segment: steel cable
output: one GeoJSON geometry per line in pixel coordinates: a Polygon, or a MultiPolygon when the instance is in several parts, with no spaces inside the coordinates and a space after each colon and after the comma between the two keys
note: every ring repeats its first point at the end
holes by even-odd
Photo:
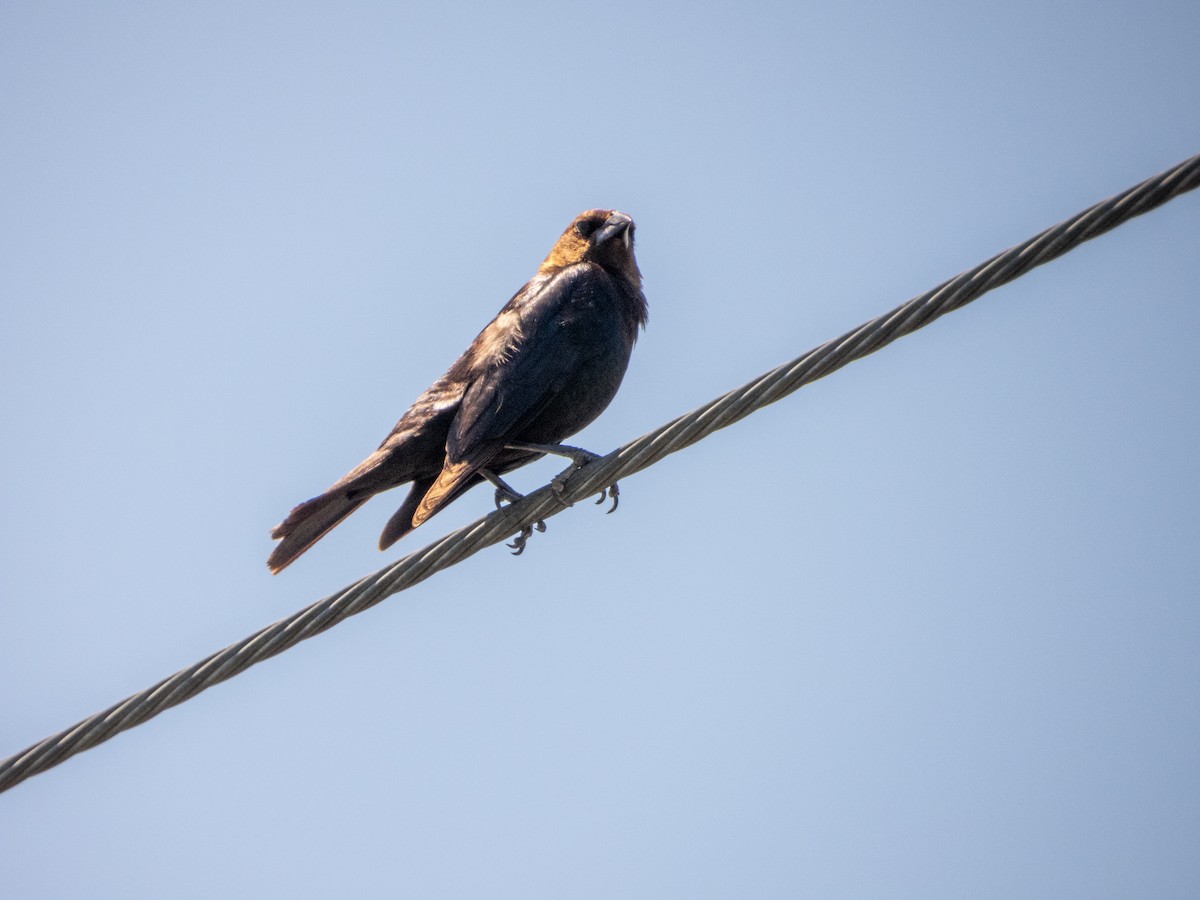
{"type": "Polygon", "coordinates": [[[557,491],[548,484],[512,504],[454,532],[335,593],[84,720],[0,762],[0,792],[151,718],[216,684],[315,635],[487,547],[560,512],[571,505],[693,443],[853,361],[871,353],[1092,238],[1179,195],[1200,186],[1200,154],[1069,219],[955,277],[883,315],[638,438],[571,474],[557,491]]]}

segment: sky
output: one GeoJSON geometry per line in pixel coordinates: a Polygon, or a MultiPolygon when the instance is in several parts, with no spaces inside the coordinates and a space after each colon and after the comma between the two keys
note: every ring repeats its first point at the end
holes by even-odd
{"type": "MultiPolygon", "coordinates": [[[[402,496],[375,498],[279,577],[266,571],[270,526],[360,461],[536,268],[573,216],[593,206],[633,215],[651,315],[616,401],[574,441],[602,454],[1199,151],[1200,4],[1115,2],[706,4],[72,3],[11,1],[0,10],[0,757],[17,752],[488,512],[491,492],[477,488],[384,555],[375,540],[402,496]]],[[[1200,194],[1188,194],[625,481],[614,516],[585,503],[553,519],[519,559],[496,546],[0,796],[0,895],[8,897],[834,898],[1195,897],[1200,889],[1200,355],[1200,194]]],[[[542,485],[562,466],[543,460],[508,479],[521,491],[542,485]]]]}

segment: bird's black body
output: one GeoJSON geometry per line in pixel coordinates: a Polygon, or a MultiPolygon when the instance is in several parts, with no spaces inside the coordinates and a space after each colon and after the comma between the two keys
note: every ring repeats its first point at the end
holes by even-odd
{"type": "Polygon", "coordinates": [[[410,494],[382,532],[380,549],[391,545],[489,473],[497,476],[537,458],[541,454],[509,447],[513,444],[557,444],[594,420],[608,405],[619,388],[647,310],[632,245],[633,222],[625,215],[608,210],[592,210],[580,215],[564,233],[535,276],[507,304],[448,371],[415,402],[376,451],[323,494],[299,506],[271,534],[281,540],[267,563],[274,572],[282,569],[372,495],[411,482],[410,494]]]}

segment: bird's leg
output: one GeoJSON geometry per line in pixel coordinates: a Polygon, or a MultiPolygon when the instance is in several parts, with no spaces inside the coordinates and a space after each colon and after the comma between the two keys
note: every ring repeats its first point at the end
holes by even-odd
{"type": "Polygon", "coordinates": [[[563,444],[509,443],[505,445],[507,449],[511,449],[559,456],[571,459],[577,468],[601,458],[601,456],[585,449],[563,444]]]}
{"type": "MultiPolygon", "coordinates": [[[[602,458],[600,455],[582,448],[561,444],[509,443],[505,448],[517,450],[561,456],[569,459],[573,462],[570,468],[551,479],[551,485],[556,494],[561,496],[565,491],[565,482],[573,473],[585,465],[602,458]]],[[[610,513],[616,510],[619,502],[619,488],[616,482],[606,488],[602,488],[596,503],[601,505],[608,497],[612,498],[612,507],[606,512],[610,513]]]]}
{"type": "MultiPolygon", "coordinates": [[[[496,474],[487,469],[479,469],[480,474],[496,487],[494,497],[496,508],[500,509],[505,501],[511,504],[524,497],[496,474]]],[[[528,538],[532,536],[535,529],[539,532],[546,532],[545,521],[539,520],[532,526],[526,526],[515,537],[513,543],[506,545],[513,549],[513,555],[521,555],[524,551],[528,538]]]]}
{"type": "Polygon", "coordinates": [[[502,502],[514,503],[518,500],[523,499],[524,495],[518,492],[497,475],[487,469],[480,469],[479,473],[495,487],[494,500],[497,509],[502,508],[502,502]]]}

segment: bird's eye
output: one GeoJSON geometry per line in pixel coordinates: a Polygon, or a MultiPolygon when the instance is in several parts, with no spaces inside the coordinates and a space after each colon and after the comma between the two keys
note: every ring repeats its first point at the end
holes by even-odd
{"type": "Polygon", "coordinates": [[[575,227],[576,232],[581,236],[585,238],[589,237],[597,230],[601,223],[598,219],[584,219],[577,223],[575,227]]]}

